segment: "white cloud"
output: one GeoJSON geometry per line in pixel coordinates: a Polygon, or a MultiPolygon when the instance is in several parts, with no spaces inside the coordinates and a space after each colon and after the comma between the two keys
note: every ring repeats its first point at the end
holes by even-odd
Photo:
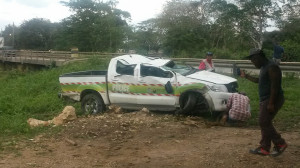
{"type": "Polygon", "coordinates": [[[131,14],[132,22],[135,24],[148,19],[152,18],[157,17],[158,14],[161,13],[163,5],[166,3],[166,0],[119,0],[119,3],[116,7],[122,10],[127,11],[131,14]]]}
{"type": "Polygon", "coordinates": [[[15,3],[16,1],[16,3],[31,7],[36,8],[43,8],[48,6],[51,2],[51,0],[14,0],[15,3]]]}
{"type": "Polygon", "coordinates": [[[70,12],[68,8],[59,3],[60,0],[3,0],[5,1],[0,1],[0,7],[1,5],[0,14],[0,29],[4,30],[5,26],[9,24],[13,24],[14,23],[17,27],[25,21],[34,18],[43,18],[48,19],[53,22],[57,22],[64,18],[69,16],[70,12]]]}

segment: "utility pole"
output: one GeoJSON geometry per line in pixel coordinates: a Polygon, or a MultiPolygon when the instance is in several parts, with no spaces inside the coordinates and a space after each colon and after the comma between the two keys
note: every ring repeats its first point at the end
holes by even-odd
{"type": "Polygon", "coordinates": [[[13,21],[13,26],[12,39],[12,46],[14,50],[14,33],[15,35],[14,30],[14,23],[13,21]]]}

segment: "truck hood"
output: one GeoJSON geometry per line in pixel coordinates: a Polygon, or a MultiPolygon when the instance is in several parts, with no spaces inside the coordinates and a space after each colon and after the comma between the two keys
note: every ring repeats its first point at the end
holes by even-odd
{"type": "Polygon", "coordinates": [[[213,72],[205,71],[201,71],[194,73],[185,77],[188,78],[196,80],[200,80],[206,82],[217,84],[227,84],[232,82],[236,82],[237,80],[234,78],[227,76],[219,74],[213,72]]]}

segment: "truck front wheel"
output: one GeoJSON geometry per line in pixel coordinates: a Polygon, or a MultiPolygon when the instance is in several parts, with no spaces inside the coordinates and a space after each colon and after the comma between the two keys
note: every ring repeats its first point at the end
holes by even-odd
{"type": "Polygon", "coordinates": [[[195,93],[189,93],[183,97],[181,105],[180,113],[185,114],[191,114],[191,112],[194,108],[197,102],[197,101],[196,97],[197,98],[195,93]]]}
{"type": "Polygon", "coordinates": [[[105,109],[105,105],[101,97],[95,93],[90,93],[86,95],[85,95],[82,100],[81,103],[81,108],[83,113],[86,114],[95,114],[103,112],[105,109]]]}

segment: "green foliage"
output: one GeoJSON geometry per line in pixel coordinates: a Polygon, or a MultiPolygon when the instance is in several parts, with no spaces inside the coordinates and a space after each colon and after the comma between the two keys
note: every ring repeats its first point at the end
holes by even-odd
{"type": "Polygon", "coordinates": [[[60,91],[60,86],[58,78],[61,74],[77,71],[96,69],[107,69],[107,61],[99,58],[99,56],[94,56],[96,57],[84,62],[78,62],[57,68],[47,69],[37,72],[31,72],[22,75],[18,75],[13,72],[13,78],[9,74],[0,79],[0,124],[0,133],[2,136],[11,135],[15,135],[32,134],[38,130],[34,129],[30,129],[26,121],[30,118],[34,118],[42,120],[49,120],[60,113],[66,105],[71,105],[75,107],[78,113],[80,109],[79,104],[74,102],[64,101],[56,96],[60,91]]]}
{"type": "Polygon", "coordinates": [[[291,62],[296,61],[300,61],[300,33],[300,18],[293,18],[295,19],[290,19],[287,23],[286,21],[284,25],[281,30],[282,31],[275,31],[268,33],[265,34],[265,39],[264,48],[267,48],[267,50],[271,50],[270,54],[273,54],[273,43],[279,43],[284,49],[284,55],[282,60],[291,62]]]}
{"type": "Polygon", "coordinates": [[[53,45],[53,35],[55,31],[55,24],[52,24],[49,20],[41,18],[35,18],[28,21],[25,21],[20,27],[18,38],[18,47],[24,49],[46,50],[52,49],[53,45]]]}
{"type": "Polygon", "coordinates": [[[285,41],[280,44],[283,46],[283,47],[285,51],[283,60],[286,61],[292,62],[290,61],[295,61],[299,62],[300,60],[300,42],[289,40],[285,40],[285,41]]]}
{"type": "Polygon", "coordinates": [[[129,37],[130,40],[127,42],[125,50],[126,48],[127,52],[129,50],[135,50],[139,53],[145,55],[146,55],[152,52],[158,52],[158,50],[162,47],[161,44],[161,40],[159,32],[159,29],[156,24],[156,20],[154,19],[150,19],[140,23],[137,27],[137,30],[133,33],[132,31],[129,37]]]}
{"type": "Polygon", "coordinates": [[[5,27],[5,28],[6,29],[1,32],[0,30],[0,36],[3,37],[4,37],[4,46],[10,46],[16,48],[17,48],[17,40],[19,28],[14,25],[15,24],[11,25],[10,24],[5,27]]]}
{"type": "Polygon", "coordinates": [[[110,4],[114,2],[112,1],[105,3],[99,1],[89,0],[72,0],[68,2],[63,2],[65,6],[69,7],[75,14],[63,20],[62,25],[60,29],[60,34],[56,35],[59,37],[56,40],[58,45],[60,45],[55,48],[61,49],[70,48],[75,46],[79,48],[79,51],[108,51],[113,52],[120,48],[125,38],[125,35],[127,31],[127,23],[125,19],[129,19],[130,13],[122,11],[113,7],[116,4],[110,4]]]}

